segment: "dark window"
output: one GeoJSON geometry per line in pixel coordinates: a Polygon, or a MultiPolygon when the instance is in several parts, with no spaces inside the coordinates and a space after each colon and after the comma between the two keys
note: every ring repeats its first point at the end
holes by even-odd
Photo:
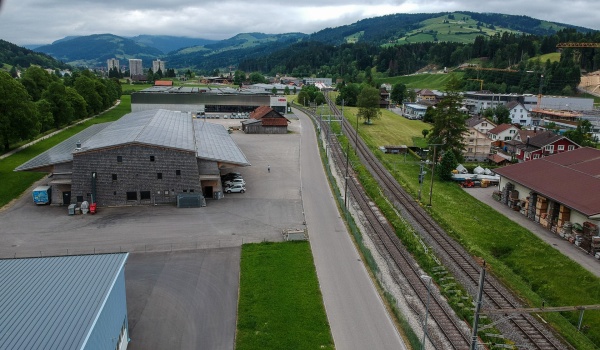
{"type": "Polygon", "coordinates": [[[115,181],[117,180],[117,174],[112,174],[112,180],[115,181]]]}
{"type": "Polygon", "coordinates": [[[155,161],[155,156],[153,155],[150,156],[150,161],[153,162],[155,161]]]}
{"type": "Polygon", "coordinates": [[[140,199],[143,200],[150,200],[151,198],[151,192],[149,191],[140,191],[140,199]]]}
{"type": "Polygon", "coordinates": [[[118,193],[115,191],[114,190],[113,195],[116,195],[118,193]]]}
{"type": "Polygon", "coordinates": [[[184,189],[183,192],[186,193],[187,193],[187,189],[184,189]]]}
{"type": "Polygon", "coordinates": [[[162,179],[162,173],[157,173],[157,179],[162,179]]]}
{"type": "Polygon", "coordinates": [[[122,156],[117,156],[117,162],[122,162],[122,156]]]}
{"type": "Polygon", "coordinates": [[[77,202],[83,202],[83,196],[77,196],[77,202]]]}
{"type": "Polygon", "coordinates": [[[189,192],[194,192],[194,189],[190,189],[189,192]]]}
{"type": "Polygon", "coordinates": [[[181,170],[176,170],[176,175],[179,176],[181,175],[181,170]]]}
{"type": "Polygon", "coordinates": [[[137,192],[127,192],[126,194],[128,202],[129,201],[137,200],[137,192]]]}

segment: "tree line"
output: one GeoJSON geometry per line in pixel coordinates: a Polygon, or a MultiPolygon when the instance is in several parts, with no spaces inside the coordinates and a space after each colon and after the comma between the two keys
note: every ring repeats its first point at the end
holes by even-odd
{"type": "Polygon", "coordinates": [[[33,139],[41,133],[68,125],[75,121],[97,114],[113,105],[122,93],[121,85],[117,79],[101,79],[88,70],[72,73],[61,78],[54,74],[50,74],[43,69],[33,65],[25,71],[20,79],[16,79],[4,71],[0,71],[0,93],[3,97],[0,101],[0,143],[7,152],[14,143],[33,139]]]}
{"type": "MultiPolygon", "coordinates": [[[[566,49],[562,51],[560,62],[541,61],[531,58],[557,51],[556,45],[560,42],[600,42],[600,32],[592,32],[582,33],[574,29],[564,29],[555,34],[546,36],[519,34],[505,32],[489,37],[482,35],[478,36],[473,43],[439,42],[412,43],[403,45],[381,46],[366,42],[350,43],[335,45],[314,41],[304,41],[264,56],[248,58],[240,62],[239,69],[246,71],[257,71],[268,75],[287,74],[294,76],[317,76],[343,80],[348,82],[361,83],[373,79],[373,75],[390,77],[411,74],[428,65],[435,65],[439,67],[454,67],[474,59],[480,59],[482,67],[504,69],[509,68],[520,72],[516,74],[500,74],[496,72],[473,72],[466,79],[475,78],[484,80],[486,89],[499,92],[538,93],[541,75],[545,75],[543,89],[544,93],[560,94],[564,92],[574,91],[579,81],[580,70],[592,71],[600,69],[600,49],[589,48],[581,50],[566,49]]],[[[474,89],[478,83],[471,81],[469,86],[462,86],[474,89]]]]}

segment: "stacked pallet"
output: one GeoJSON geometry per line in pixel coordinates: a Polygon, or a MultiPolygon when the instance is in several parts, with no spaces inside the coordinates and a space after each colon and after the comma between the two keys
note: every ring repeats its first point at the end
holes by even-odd
{"type": "Polygon", "coordinates": [[[538,196],[536,203],[536,212],[535,221],[541,223],[542,214],[545,214],[543,219],[546,219],[548,206],[548,201],[545,197],[538,196]]]}
{"type": "Polygon", "coordinates": [[[588,253],[595,253],[595,248],[600,249],[600,242],[596,239],[593,238],[599,235],[599,227],[595,224],[587,221],[583,223],[583,233],[580,237],[578,246],[588,253]],[[596,242],[593,244],[591,243],[596,242]]]}
{"type": "Polygon", "coordinates": [[[563,227],[565,223],[569,221],[570,219],[571,210],[563,205],[560,205],[557,223],[558,228],[559,227],[563,227]]]}

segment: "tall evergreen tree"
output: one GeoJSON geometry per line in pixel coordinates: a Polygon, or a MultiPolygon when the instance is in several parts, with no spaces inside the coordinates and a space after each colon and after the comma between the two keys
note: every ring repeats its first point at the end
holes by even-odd
{"type": "Polygon", "coordinates": [[[437,104],[436,108],[433,112],[433,127],[428,137],[429,143],[439,145],[438,148],[442,152],[450,151],[454,153],[456,159],[460,162],[463,158],[462,152],[465,148],[463,134],[468,131],[465,122],[465,116],[460,110],[463,98],[460,92],[460,82],[454,75],[447,84],[445,88],[445,95],[441,102],[437,104]]]}

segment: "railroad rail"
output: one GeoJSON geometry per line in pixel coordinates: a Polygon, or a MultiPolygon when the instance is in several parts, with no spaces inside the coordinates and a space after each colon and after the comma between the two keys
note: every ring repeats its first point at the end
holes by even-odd
{"type": "MultiPolygon", "coordinates": [[[[346,119],[342,117],[342,127],[345,135],[355,135],[355,137],[348,136],[349,143],[354,146],[362,161],[376,179],[385,194],[398,210],[413,223],[414,227],[434,250],[443,263],[462,284],[473,294],[478,284],[480,267],[474,258],[458,243],[447,234],[413,198],[405,191],[379,161],[363,141],[356,135],[355,131],[346,119]]],[[[513,315],[506,323],[497,326],[502,330],[506,337],[512,340],[522,348],[537,349],[563,349],[568,348],[551,334],[551,332],[530,315],[513,315]]],[[[488,276],[484,289],[484,300],[491,308],[523,308],[523,304],[492,276],[488,276]]],[[[385,248],[403,273],[408,274],[403,266],[404,262],[396,262],[399,251],[405,251],[393,230],[374,229],[385,248]],[[388,240],[398,243],[383,243],[388,240]]],[[[450,343],[458,349],[466,346],[459,345],[460,341],[452,340],[448,334],[453,335],[457,331],[441,316],[439,322],[435,314],[434,317],[440,328],[450,327],[444,333],[450,343]]],[[[412,287],[422,299],[424,283],[417,275],[417,280],[407,277],[409,281],[417,285],[412,287]]],[[[360,203],[362,197],[366,195],[357,187],[351,191],[353,197],[360,203]]],[[[341,115],[337,107],[328,99],[330,109],[337,115],[341,115]]],[[[340,166],[345,163],[338,159],[340,166]]],[[[364,205],[358,205],[365,211],[364,205]]],[[[379,221],[376,215],[374,221],[379,221]]],[[[327,124],[320,127],[326,128],[327,124]]],[[[339,148],[336,152],[342,152],[339,148]]]]}

